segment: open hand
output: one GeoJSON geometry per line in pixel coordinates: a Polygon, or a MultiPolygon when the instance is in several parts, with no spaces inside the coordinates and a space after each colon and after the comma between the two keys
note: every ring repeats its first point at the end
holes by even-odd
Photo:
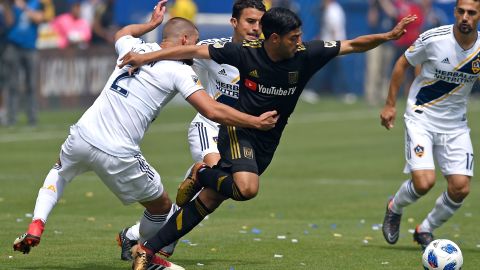
{"type": "Polygon", "coordinates": [[[168,0],[160,0],[154,8],[154,10],[151,17],[150,22],[154,23],[155,25],[159,25],[163,22],[164,16],[166,12],[166,4],[168,0]]]}
{"type": "Polygon", "coordinates": [[[417,15],[409,15],[405,17],[388,33],[389,35],[389,40],[396,40],[403,36],[407,31],[406,28],[407,25],[411,23],[417,19],[417,15]]]}

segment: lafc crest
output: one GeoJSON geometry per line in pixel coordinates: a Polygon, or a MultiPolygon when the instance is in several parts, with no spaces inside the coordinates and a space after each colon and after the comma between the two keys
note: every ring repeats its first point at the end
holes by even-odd
{"type": "Polygon", "coordinates": [[[253,149],[248,147],[243,147],[244,157],[248,159],[253,159],[253,149]]]}

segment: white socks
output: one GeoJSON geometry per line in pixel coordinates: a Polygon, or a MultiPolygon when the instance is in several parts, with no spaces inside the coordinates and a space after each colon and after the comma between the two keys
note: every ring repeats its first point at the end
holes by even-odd
{"type": "Polygon", "coordinates": [[[33,216],[33,220],[41,219],[45,224],[50,213],[56,204],[63,194],[63,190],[67,183],[58,173],[59,166],[56,164],[50,171],[46,177],[43,185],[39,190],[36,202],[33,216]]]}
{"type": "Polygon", "coordinates": [[[431,232],[440,226],[453,216],[453,215],[461,206],[463,202],[459,203],[454,202],[449,196],[447,192],[443,192],[437,199],[434,207],[418,228],[419,232],[431,232]]]}
{"type": "Polygon", "coordinates": [[[402,214],[403,210],[403,208],[413,203],[418,200],[421,196],[415,191],[412,180],[410,179],[404,182],[399,189],[395,195],[393,199],[393,203],[390,206],[390,210],[397,214],[402,214]]]}
{"type": "Polygon", "coordinates": [[[152,215],[145,209],[144,214],[141,219],[140,224],[135,225],[129,228],[127,232],[127,237],[131,240],[137,240],[144,241],[154,236],[167,221],[179,208],[176,204],[173,203],[170,210],[168,214],[156,215],[152,215]],[[132,238],[129,237],[132,236],[132,238]]]}
{"type": "Polygon", "coordinates": [[[138,221],[137,223],[129,228],[128,229],[126,233],[126,237],[131,240],[138,240],[140,237],[140,231],[139,233],[140,228],[140,224],[138,221]]]}

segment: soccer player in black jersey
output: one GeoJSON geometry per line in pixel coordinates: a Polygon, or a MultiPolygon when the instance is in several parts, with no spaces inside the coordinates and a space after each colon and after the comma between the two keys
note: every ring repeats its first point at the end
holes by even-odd
{"type": "Polygon", "coordinates": [[[183,46],[179,48],[168,49],[146,54],[128,53],[119,66],[131,65],[131,71],[148,62],[166,59],[180,59],[199,58],[212,59],[217,62],[236,66],[240,73],[240,95],[235,107],[240,111],[259,116],[263,111],[276,110],[279,118],[275,127],[269,131],[260,131],[230,126],[222,126],[219,133],[218,148],[222,157],[217,165],[211,168],[202,163],[198,163],[193,166],[188,177],[180,186],[177,195],[177,204],[181,207],[155,236],[139,245],[134,254],[133,269],[145,269],[154,254],[163,247],[180,238],[194,228],[207,215],[215,210],[224,200],[229,198],[239,201],[249,200],[257,195],[259,188],[259,177],[268,166],[279,143],[283,131],[305,85],[312,75],[336,56],[370,50],[387,41],[400,38],[406,31],[405,27],[417,18],[413,15],[403,18],[390,32],[357,37],[353,40],[337,41],[317,41],[302,42],[301,20],[296,14],[286,8],[272,8],[264,14],[261,20],[262,29],[265,37],[264,41],[246,41],[241,44],[230,43],[199,46],[183,46]],[[193,200],[193,196],[200,191],[199,195],[193,200]]]}

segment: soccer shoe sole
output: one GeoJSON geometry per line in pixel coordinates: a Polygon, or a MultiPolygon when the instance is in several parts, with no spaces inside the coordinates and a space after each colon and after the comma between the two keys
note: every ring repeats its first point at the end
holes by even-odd
{"type": "Polygon", "coordinates": [[[22,254],[27,254],[30,252],[31,248],[36,246],[38,245],[40,241],[40,237],[28,234],[29,233],[25,233],[20,236],[16,238],[13,244],[13,247],[14,251],[18,251],[24,253],[22,254]]]}
{"type": "Polygon", "coordinates": [[[197,180],[197,174],[200,169],[206,166],[204,163],[196,163],[190,168],[188,175],[184,181],[180,184],[177,191],[176,200],[176,204],[181,207],[185,206],[196,194],[201,188],[201,187],[197,180]]]}
{"type": "Polygon", "coordinates": [[[185,270],[184,268],[180,266],[166,260],[165,260],[158,256],[154,256],[152,259],[152,260],[147,269],[148,270],[185,270]]]}

